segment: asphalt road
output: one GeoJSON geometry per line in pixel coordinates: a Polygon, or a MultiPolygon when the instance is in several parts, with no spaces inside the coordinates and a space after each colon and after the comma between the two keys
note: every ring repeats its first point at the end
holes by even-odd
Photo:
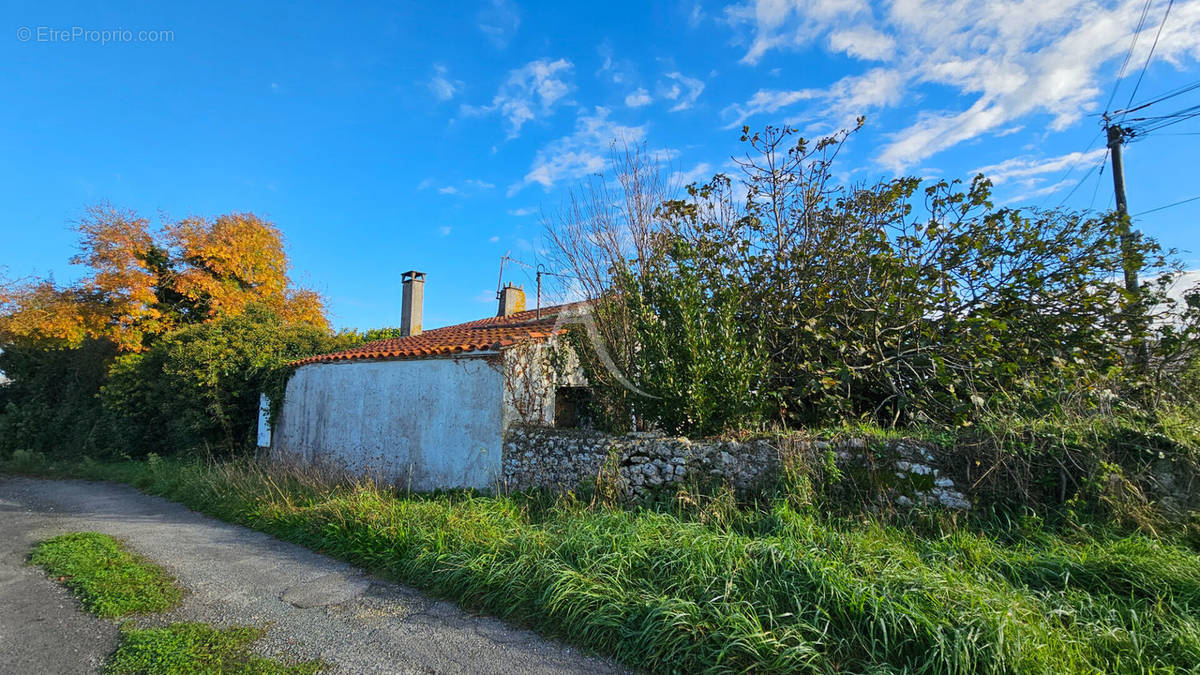
{"type": "Polygon", "coordinates": [[[331,673],[587,673],[618,672],[611,664],[492,618],[470,614],[449,603],[430,598],[417,591],[366,576],[357,568],[272,537],[189,511],[186,507],[115,484],[0,477],[0,674],[98,673],[118,640],[118,624],[83,613],[72,596],[25,560],[35,542],[69,531],[101,531],[126,541],[132,549],[167,568],[188,591],[181,605],[165,613],[136,619],[140,625],[157,625],[179,621],[202,621],[222,627],[235,624],[268,626],[267,636],[255,647],[262,654],[298,659],[320,658],[332,666],[331,673]]]}

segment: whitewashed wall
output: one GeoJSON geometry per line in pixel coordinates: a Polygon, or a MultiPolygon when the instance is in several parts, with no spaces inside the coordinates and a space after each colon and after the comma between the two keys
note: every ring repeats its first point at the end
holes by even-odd
{"type": "Polygon", "coordinates": [[[273,457],[336,467],[355,474],[369,475],[418,491],[455,487],[492,488],[501,474],[504,404],[503,366],[485,357],[458,358],[313,364],[299,367],[288,383],[281,412],[271,432],[271,450],[273,457]]]}

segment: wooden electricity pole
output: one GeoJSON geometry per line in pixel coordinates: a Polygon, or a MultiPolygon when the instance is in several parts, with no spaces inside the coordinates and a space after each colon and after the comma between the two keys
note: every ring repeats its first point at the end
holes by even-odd
{"type": "Polygon", "coordinates": [[[1107,146],[1111,152],[1113,181],[1118,221],[1117,231],[1121,248],[1125,287],[1130,297],[1130,303],[1127,310],[1127,319],[1133,340],[1134,356],[1136,367],[1144,371],[1149,362],[1148,349],[1143,334],[1146,328],[1141,316],[1141,302],[1138,277],[1142,266],[1141,256],[1137,249],[1137,234],[1132,228],[1126,196],[1123,169],[1123,142],[1128,136],[1128,131],[1123,127],[1114,124],[1107,126],[1107,146]]]}
{"type": "Polygon", "coordinates": [[[1136,234],[1132,231],[1131,222],[1128,210],[1123,171],[1123,142],[1126,137],[1126,130],[1118,125],[1109,125],[1107,129],[1107,144],[1111,153],[1112,171],[1118,221],[1118,233],[1122,250],[1122,256],[1125,286],[1131,294],[1135,294],[1139,287],[1138,275],[1141,265],[1135,247],[1136,234]]]}

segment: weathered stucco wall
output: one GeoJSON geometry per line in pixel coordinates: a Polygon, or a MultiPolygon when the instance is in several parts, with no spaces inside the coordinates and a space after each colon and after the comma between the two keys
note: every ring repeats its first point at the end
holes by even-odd
{"type": "Polygon", "coordinates": [[[333,468],[357,475],[367,475],[418,491],[457,487],[484,489],[494,486],[501,473],[504,398],[503,373],[493,357],[460,358],[313,364],[300,367],[289,381],[281,411],[271,432],[271,456],[276,459],[333,468]]]}

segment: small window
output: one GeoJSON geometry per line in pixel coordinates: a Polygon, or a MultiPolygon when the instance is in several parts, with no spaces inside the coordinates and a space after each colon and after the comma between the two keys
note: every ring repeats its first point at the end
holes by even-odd
{"type": "Polygon", "coordinates": [[[591,428],[590,406],[592,394],[589,387],[557,387],[555,393],[555,410],[554,423],[557,428],[591,428]]]}

